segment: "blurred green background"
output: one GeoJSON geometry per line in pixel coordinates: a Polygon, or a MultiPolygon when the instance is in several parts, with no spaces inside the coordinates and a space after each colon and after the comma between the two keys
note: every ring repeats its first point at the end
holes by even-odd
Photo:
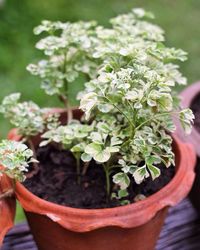
{"type": "MultiPolygon", "coordinates": [[[[167,45],[181,48],[189,53],[189,60],[181,65],[183,74],[188,77],[189,84],[200,79],[200,43],[200,34],[199,30],[200,24],[200,0],[111,0],[32,0],[34,1],[22,0],[18,1],[14,0],[0,0],[0,102],[6,94],[18,91],[23,94],[23,99],[27,100],[31,99],[42,106],[58,106],[56,98],[46,96],[40,88],[40,80],[36,77],[30,75],[26,70],[26,65],[32,62],[36,62],[42,55],[34,47],[38,37],[34,36],[32,30],[36,26],[44,19],[67,21],[88,20],[95,19],[101,24],[108,25],[109,18],[113,17],[117,14],[127,12],[134,7],[142,7],[153,12],[156,17],[155,23],[161,26],[166,32],[166,41],[167,45]]],[[[9,123],[0,116],[0,138],[5,137],[10,127],[9,123]]],[[[78,90],[82,88],[78,82],[71,86],[71,100],[73,101],[78,90]]],[[[17,217],[17,222],[24,219],[23,214],[18,208],[17,217]]]]}

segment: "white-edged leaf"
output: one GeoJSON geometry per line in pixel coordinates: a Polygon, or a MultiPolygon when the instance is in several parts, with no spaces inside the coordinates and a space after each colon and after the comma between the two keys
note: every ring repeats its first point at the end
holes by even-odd
{"type": "Polygon", "coordinates": [[[40,142],[39,146],[42,147],[43,147],[49,144],[50,142],[50,140],[44,140],[40,142]]]}
{"type": "Polygon", "coordinates": [[[119,147],[108,147],[106,148],[110,153],[114,153],[119,152],[120,148],[119,150],[119,147]]]}
{"type": "Polygon", "coordinates": [[[186,134],[190,134],[191,133],[193,121],[195,117],[191,109],[187,108],[187,109],[182,110],[179,115],[179,118],[182,126],[186,134]]]}
{"type": "Polygon", "coordinates": [[[103,140],[101,134],[97,132],[92,132],[90,135],[91,140],[95,143],[100,144],[104,143],[103,142],[103,140]]]}
{"type": "Polygon", "coordinates": [[[128,191],[125,189],[121,189],[118,191],[118,195],[119,199],[126,197],[129,195],[128,191]]]}
{"type": "Polygon", "coordinates": [[[87,162],[91,161],[92,157],[91,155],[84,153],[81,155],[81,160],[85,162],[87,162]]]}
{"type": "Polygon", "coordinates": [[[154,180],[158,177],[159,177],[161,173],[160,169],[152,165],[148,165],[148,169],[150,172],[152,179],[154,180]]]}
{"type": "Polygon", "coordinates": [[[140,167],[133,173],[133,177],[134,177],[136,183],[138,184],[142,183],[142,182],[144,179],[149,177],[149,174],[146,168],[146,165],[145,165],[141,167],[140,167]]]}
{"type": "Polygon", "coordinates": [[[110,151],[106,149],[104,150],[102,150],[102,151],[98,153],[93,156],[94,160],[101,163],[106,162],[110,159],[111,155],[110,151]]]}
{"type": "Polygon", "coordinates": [[[80,109],[81,109],[85,112],[86,118],[87,120],[90,116],[91,110],[97,105],[98,101],[97,94],[93,92],[92,92],[85,94],[82,98],[80,104],[80,109]]]}
{"type": "Polygon", "coordinates": [[[86,146],[85,150],[85,154],[86,153],[93,156],[94,155],[95,155],[102,151],[102,147],[98,144],[94,143],[90,143],[90,144],[86,146]]]}
{"type": "Polygon", "coordinates": [[[109,104],[99,104],[98,107],[99,111],[103,112],[101,113],[106,113],[110,112],[113,108],[113,105],[109,104]]]}
{"type": "Polygon", "coordinates": [[[130,184],[130,180],[127,174],[122,172],[118,173],[113,176],[113,182],[121,187],[119,188],[123,190],[126,189],[130,184]]]}

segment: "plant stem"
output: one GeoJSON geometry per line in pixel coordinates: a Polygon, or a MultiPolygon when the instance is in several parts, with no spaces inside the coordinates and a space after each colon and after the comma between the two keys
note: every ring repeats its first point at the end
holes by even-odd
{"type": "Polygon", "coordinates": [[[107,164],[103,164],[104,172],[105,170],[106,182],[106,188],[107,198],[107,202],[110,198],[110,179],[109,170],[107,166],[105,165],[107,164]]]}
{"type": "Polygon", "coordinates": [[[59,99],[63,102],[66,109],[67,115],[67,123],[69,124],[73,117],[71,108],[70,107],[69,102],[65,95],[61,94],[59,95],[59,99]]]}
{"type": "Polygon", "coordinates": [[[86,174],[89,167],[89,163],[91,162],[85,162],[83,167],[82,174],[84,176],[86,174]]]}
{"type": "Polygon", "coordinates": [[[120,108],[116,105],[107,97],[105,95],[101,88],[99,88],[101,92],[103,97],[112,105],[114,106],[112,107],[115,107],[127,120],[132,128],[133,130],[135,126],[126,114],[120,109],[118,109],[120,108]]]}
{"type": "Polygon", "coordinates": [[[134,128],[134,125],[127,115],[121,110],[119,109],[117,105],[116,105],[111,101],[110,100],[110,99],[105,96],[103,97],[105,98],[119,111],[127,120],[131,126],[132,127],[134,128]]]}
{"type": "MultiPolygon", "coordinates": [[[[35,147],[31,139],[29,138],[27,138],[27,143],[28,141],[29,146],[33,153],[33,158],[36,159],[37,159],[37,157],[35,147]]],[[[31,163],[33,164],[34,169],[34,173],[37,173],[39,169],[38,163],[36,162],[31,163]]]]}
{"type": "Polygon", "coordinates": [[[16,185],[16,180],[14,179],[12,179],[12,184],[14,192],[15,191],[16,185]]]}
{"type": "MultiPolygon", "coordinates": [[[[69,100],[69,95],[68,82],[65,76],[64,79],[64,89],[65,95],[62,95],[65,106],[67,110],[67,114],[68,118],[67,116],[68,122],[67,120],[68,124],[69,124],[72,119],[73,115],[72,117],[72,111],[70,107],[69,100]]],[[[67,59],[67,50],[66,53],[64,55],[63,71],[63,74],[66,75],[67,59]]]]}
{"type": "Polygon", "coordinates": [[[152,117],[149,119],[140,124],[139,126],[135,128],[135,131],[139,130],[139,129],[147,123],[154,120],[158,117],[165,115],[168,115],[178,113],[176,112],[162,112],[164,113],[157,114],[153,117],[152,117]]]}
{"type": "Polygon", "coordinates": [[[71,108],[68,106],[67,113],[68,120],[68,124],[69,124],[73,117],[71,108]]]}

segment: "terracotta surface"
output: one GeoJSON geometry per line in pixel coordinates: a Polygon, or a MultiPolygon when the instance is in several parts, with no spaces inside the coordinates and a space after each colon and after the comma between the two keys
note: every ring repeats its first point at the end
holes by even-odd
{"type": "MultiPolygon", "coordinates": [[[[32,231],[40,250],[53,250],[57,249],[68,250],[98,250],[102,249],[109,250],[150,250],[154,248],[157,239],[163,223],[168,207],[176,204],[184,198],[188,193],[192,185],[194,178],[194,167],[196,159],[194,151],[190,145],[182,143],[174,136],[174,152],[176,156],[176,174],[170,183],[158,192],[144,200],[136,203],[120,207],[103,209],[79,209],[61,206],[41,199],[31,193],[21,184],[17,182],[16,189],[16,196],[25,210],[32,231]]],[[[11,132],[9,139],[15,139],[15,133],[11,132]]]]}
{"type": "MultiPolygon", "coordinates": [[[[0,246],[1,246],[3,239],[8,230],[14,225],[15,210],[16,206],[16,202],[15,198],[7,198],[1,201],[0,199],[0,246]]],[[[1,194],[7,191],[11,188],[12,188],[11,182],[9,178],[5,176],[1,176],[3,177],[0,177],[0,194],[1,194]]]]}
{"type": "MultiPolygon", "coordinates": [[[[200,215],[196,212],[188,199],[184,199],[184,200],[174,207],[170,208],[166,219],[158,240],[156,246],[155,250],[200,250],[200,215]]],[[[38,250],[33,239],[30,229],[26,223],[16,225],[6,236],[1,250],[38,250]]]]}
{"type": "MultiPolygon", "coordinates": [[[[176,133],[184,142],[188,142],[192,144],[198,156],[200,157],[200,135],[198,131],[197,131],[195,127],[194,126],[191,134],[186,136],[179,122],[176,121],[177,128],[176,133]]],[[[200,95],[200,82],[198,82],[191,85],[184,90],[180,93],[181,101],[181,105],[183,108],[187,108],[190,107],[192,102],[199,93],[200,95]]]]}
{"type": "Polygon", "coordinates": [[[196,177],[190,193],[189,195],[190,199],[192,202],[194,206],[198,211],[200,214],[200,160],[198,157],[198,161],[195,169],[196,175],[196,177]]]}
{"type": "MultiPolygon", "coordinates": [[[[177,124],[178,128],[177,130],[177,134],[182,140],[186,142],[190,142],[193,145],[196,152],[198,156],[198,161],[195,169],[196,175],[196,177],[191,191],[189,195],[192,202],[194,206],[198,209],[198,210],[200,214],[200,134],[193,125],[193,128],[192,133],[188,136],[184,136],[183,130],[180,128],[180,124],[178,122],[177,124]]],[[[183,91],[182,91],[180,95],[182,99],[181,105],[185,108],[186,108],[190,107],[193,101],[200,93],[200,82],[198,82],[193,84],[188,87],[183,91]]]]}
{"type": "Polygon", "coordinates": [[[48,217],[33,213],[26,213],[28,221],[35,240],[40,250],[105,250],[149,250],[154,248],[166,215],[168,209],[164,208],[151,220],[143,226],[135,227],[128,229],[117,227],[110,226],[98,229],[83,233],[75,232],[66,229],[58,224],[56,224],[51,220],[48,217]],[[50,243],[49,245],[44,243],[46,242],[50,243]]]}

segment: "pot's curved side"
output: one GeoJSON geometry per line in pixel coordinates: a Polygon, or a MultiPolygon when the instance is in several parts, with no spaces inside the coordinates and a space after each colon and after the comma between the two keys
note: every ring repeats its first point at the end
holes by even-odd
{"type": "MultiPolygon", "coordinates": [[[[193,145],[196,152],[198,156],[198,159],[197,164],[195,169],[196,175],[196,177],[193,186],[189,195],[190,199],[192,202],[194,206],[198,211],[200,214],[200,194],[199,196],[200,190],[200,134],[194,126],[192,132],[189,136],[185,137],[183,136],[183,132],[180,127],[180,124],[178,124],[178,128],[177,133],[180,138],[185,141],[189,142],[193,145]]],[[[182,91],[180,95],[182,98],[182,103],[183,107],[187,108],[191,108],[192,103],[195,99],[200,93],[200,81],[196,83],[195,83],[188,87],[183,91],[182,91]]]]}
{"type": "MultiPolygon", "coordinates": [[[[8,230],[12,228],[14,224],[14,220],[16,207],[16,201],[14,197],[9,197],[1,200],[0,201],[0,247],[2,243],[4,238],[4,237],[8,230]]],[[[0,195],[11,189],[12,187],[11,180],[6,176],[4,175],[0,177],[0,195]]]]}
{"type": "MultiPolygon", "coordinates": [[[[185,135],[185,134],[181,125],[180,126],[180,122],[176,119],[175,121],[177,128],[176,133],[177,135],[182,141],[191,143],[193,145],[196,152],[199,157],[200,157],[200,134],[196,129],[194,126],[190,135],[185,135]]],[[[181,104],[183,108],[190,108],[193,101],[198,94],[200,94],[200,81],[189,86],[180,93],[181,100],[181,104]]]]}
{"type": "Polygon", "coordinates": [[[184,107],[190,107],[192,102],[196,96],[200,93],[200,81],[195,83],[191,85],[190,85],[186,88],[180,93],[181,99],[182,99],[181,102],[182,103],[184,107]]]}
{"type": "Polygon", "coordinates": [[[44,200],[39,198],[30,192],[21,184],[17,182],[16,189],[16,195],[25,211],[45,215],[55,222],[67,229],[78,232],[87,232],[96,229],[109,226],[115,226],[123,228],[131,228],[140,226],[146,223],[150,220],[162,209],[166,207],[175,205],[187,195],[191,188],[194,178],[194,168],[196,160],[195,154],[191,145],[181,143],[175,136],[174,138],[174,149],[176,157],[177,172],[172,181],[158,192],[154,194],[142,201],[132,204],[120,207],[103,209],[79,209],[61,206],[44,200]]]}
{"type": "MultiPolygon", "coordinates": [[[[16,206],[16,200],[14,196],[13,197],[1,198],[0,199],[0,247],[2,243],[5,235],[9,229],[13,227],[14,223],[15,214],[16,206]]],[[[0,196],[6,192],[7,191],[13,188],[11,179],[5,175],[1,176],[0,177],[0,196]]],[[[67,120],[67,115],[66,110],[59,108],[55,108],[48,110],[47,114],[48,113],[60,113],[61,119],[67,120]]],[[[13,140],[20,141],[21,137],[18,133],[16,128],[10,131],[8,135],[8,139],[13,140]]],[[[78,119],[82,116],[83,112],[77,108],[73,108],[72,110],[73,114],[73,118],[78,119]]],[[[38,140],[36,136],[36,144],[38,140]]]]}
{"type": "Polygon", "coordinates": [[[198,211],[200,214],[200,158],[198,158],[198,159],[195,171],[196,173],[196,177],[190,193],[189,195],[190,199],[192,202],[194,206],[198,211]]]}
{"type": "MultiPolygon", "coordinates": [[[[128,250],[153,250],[160,231],[162,226],[169,206],[175,205],[177,203],[187,195],[192,185],[194,178],[194,167],[196,159],[194,151],[190,145],[182,143],[174,136],[174,152],[176,156],[176,162],[177,170],[175,176],[172,181],[158,192],[142,201],[125,206],[105,209],[78,209],[62,206],[40,199],[27,190],[22,184],[17,183],[16,188],[16,196],[25,210],[30,227],[40,250],[94,250],[121,250],[122,248],[128,250]]],[[[13,140],[20,140],[15,131],[12,131],[8,137],[13,140]]]]}
{"type": "Polygon", "coordinates": [[[172,181],[160,191],[143,201],[139,201],[138,203],[117,208],[108,209],[84,210],[68,208],[53,204],[34,197],[28,197],[30,194],[23,195],[28,190],[22,190],[23,186],[17,186],[17,196],[26,211],[26,215],[33,234],[38,246],[42,250],[94,250],[121,250],[123,245],[123,250],[153,250],[165,219],[169,206],[174,205],[186,196],[190,189],[194,178],[194,167],[196,159],[194,151],[190,145],[181,143],[175,139],[175,153],[177,157],[176,161],[178,166],[177,173],[172,181]],[[44,207],[49,210],[44,211],[44,207]],[[24,199],[26,195],[27,200],[24,199]],[[32,204],[30,200],[33,200],[32,204]]]}
{"type": "Polygon", "coordinates": [[[54,222],[46,216],[34,213],[26,212],[26,214],[32,233],[37,244],[39,249],[44,250],[95,250],[134,250],[151,250],[155,249],[156,242],[158,238],[166,216],[168,209],[169,208],[165,208],[158,212],[156,216],[149,221],[144,225],[137,227],[124,229],[124,228],[110,226],[82,233],[74,232],[66,229],[58,224],[54,222]]]}

